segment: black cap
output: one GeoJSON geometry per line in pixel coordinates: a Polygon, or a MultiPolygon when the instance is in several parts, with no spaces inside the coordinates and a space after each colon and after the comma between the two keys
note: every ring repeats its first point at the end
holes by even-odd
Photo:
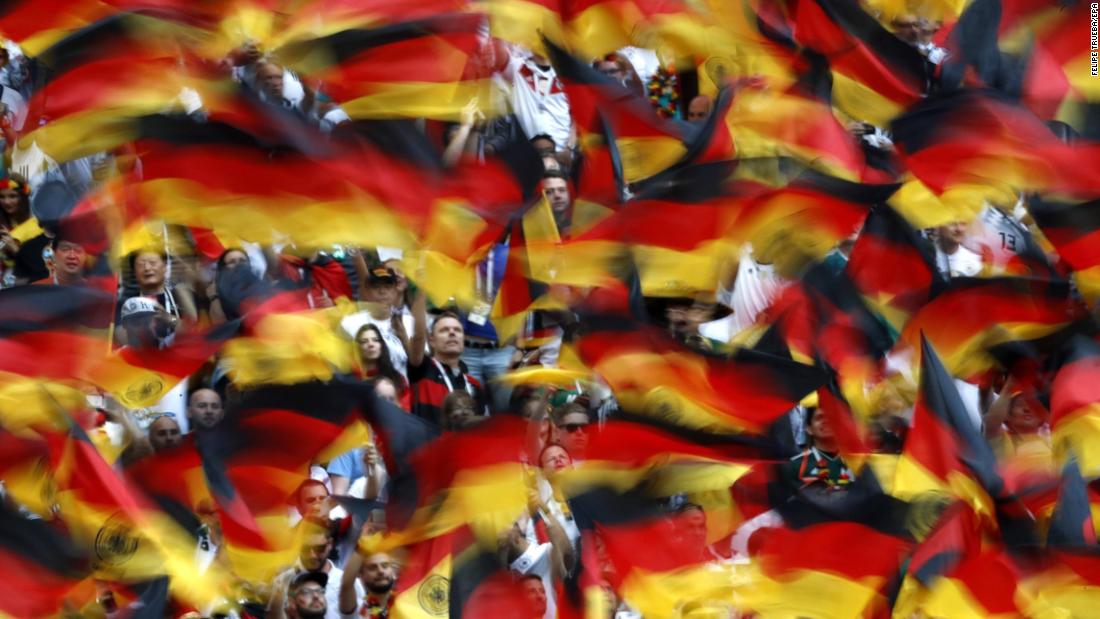
{"type": "Polygon", "coordinates": [[[297,590],[301,586],[307,582],[314,582],[318,584],[323,588],[327,587],[328,577],[326,573],[318,571],[309,571],[298,574],[291,583],[290,588],[291,591],[297,590]]]}
{"type": "Polygon", "coordinates": [[[368,283],[373,284],[395,284],[397,280],[396,274],[394,270],[388,267],[382,266],[375,266],[369,270],[368,277],[368,283]]]}

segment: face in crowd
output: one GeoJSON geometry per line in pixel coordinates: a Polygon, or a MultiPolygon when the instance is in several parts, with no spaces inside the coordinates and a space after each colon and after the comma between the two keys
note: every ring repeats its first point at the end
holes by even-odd
{"type": "Polygon", "coordinates": [[[210,429],[219,423],[224,418],[224,411],[221,398],[216,391],[209,389],[199,389],[192,394],[188,404],[188,416],[196,427],[204,429],[210,429]]]}
{"type": "Polygon", "coordinates": [[[464,328],[460,321],[452,316],[442,316],[435,321],[432,326],[429,341],[432,351],[438,356],[444,358],[456,358],[461,356],[464,350],[464,328]]]}
{"type": "Polygon", "coordinates": [[[179,446],[182,442],[182,436],[179,424],[171,414],[166,414],[157,418],[150,424],[148,432],[149,440],[155,452],[159,452],[175,448],[179,446]]]}

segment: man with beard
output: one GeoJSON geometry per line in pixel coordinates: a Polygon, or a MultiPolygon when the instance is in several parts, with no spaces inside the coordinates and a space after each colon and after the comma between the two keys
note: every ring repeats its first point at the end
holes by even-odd
{"type": "Polygon", "coordinates": [[[224,416],[224,411],[220,395],[216,391],[206,388],[201,388],[192,393],[188,402],[187,415],[193,428],[203,430],[209,430],[220,422],[224,416]]]}
{"type": "Polygon", "coordinates": [[[387,619],[390,615],[395,599],[393,588],[396,581],[396,572],[393,558],[386,553],[379,552],[365,555],[358,553],[351,557],[346,565],[340,589],[340,616],[345,619],[364,617],[387,619]]]}
{"type": "MultiPolygon", "coordinates": [[[[319,574],[325,577],[321,585],[323,591],[321,611],[320,615],[306,615],[304,616],[328,619],[339,619],[338,604],[343,571],[334,564],[329,558],[333,548],[335,538],[333,530],[307,520],[300,524],[305,530],[299,557],[295,564],[277,577],[273,584],[273,597],[269,608],[275,617],[280,617],[280,609],[285,607],[291,617],[298,600],[294,586],[305,574],[319,574]],[[284,594],[286,601],[283,605],[284,594]]],[[[307,612],[315,612],[315,604],[307,607],[307,612]]]]}
{"type": "Polygon", "coordinates": [[[332,615],[328,611],[326,596],[327,585],[330,580],[328,575],[322,572],[304,572],[296,577],[290,586],[290,597],[286,607],[286,615],[292,619],[324,619],[332,615]]]}

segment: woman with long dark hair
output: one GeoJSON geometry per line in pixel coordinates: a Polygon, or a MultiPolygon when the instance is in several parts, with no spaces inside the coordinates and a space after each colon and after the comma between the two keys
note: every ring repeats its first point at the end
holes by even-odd
{"type": "Polygon", "coordinates": [[[398,402],[404,409],[408,411],[409,401],[409,394],[408,383],[402,374],[395,368],[386,342],[379,328],[374,323],[367,323],[358,329],[354,337],[357,352],[358,372],[361,378],[385,378],[390,380],[396,389],[398,402]]]}

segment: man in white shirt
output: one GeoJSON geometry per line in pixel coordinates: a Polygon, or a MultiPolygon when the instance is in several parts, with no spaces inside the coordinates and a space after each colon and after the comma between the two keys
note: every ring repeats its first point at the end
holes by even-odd
{"type": "Polygon", "coordinates": [[[758,315],[769,307],[778,295],[790,282],[775,272],[774,265],[759,262],[755,259],[751,245],[746,245],[742,250],[732,280],[722,282],[717,293],[717,301],[733,309],[733,313],[724,318],[706,323],[700,326],[699,331],[702,336],[721,342],[728,342],[739,333],[753,325],[758,315]]]}
{"type": "Polygon", "coordinates": [[[936,266],[948,279],[959,277],[971,277],[979,275],[983,267],[983,262],[981,256],[965,247],[964,243],[967,239],[967,223],[959,221],[936,228],[936,266]]]}
{"type": "Polygon", "coordinates": [[[510,59],[501,76],[511,84],[511,105],[520,125],[528,139],[541,134],[550,135],[558,150],[566,150],[572,142],[573,128],[569,105],[564,88],[555,71],[546,58],[519,47],[510,49],[510,59]]]}
{"type": "Polygon", "coordinates": [[[275,608],[281,603],[288,603],[289,585],[301,574],[311,572],[321,572],[328,576],[324,587],[326,604],[325,619],[340,619],[339,606],[339,595],[343,571],[328,558],[334,543],[334,535],[332,531],[311,522],[303,522],[300,526],[310,527],[304,537],[299,558],[293,566],[277,576],[273,584],[272,610],[277,616],[280,609],[275,608]]]}

